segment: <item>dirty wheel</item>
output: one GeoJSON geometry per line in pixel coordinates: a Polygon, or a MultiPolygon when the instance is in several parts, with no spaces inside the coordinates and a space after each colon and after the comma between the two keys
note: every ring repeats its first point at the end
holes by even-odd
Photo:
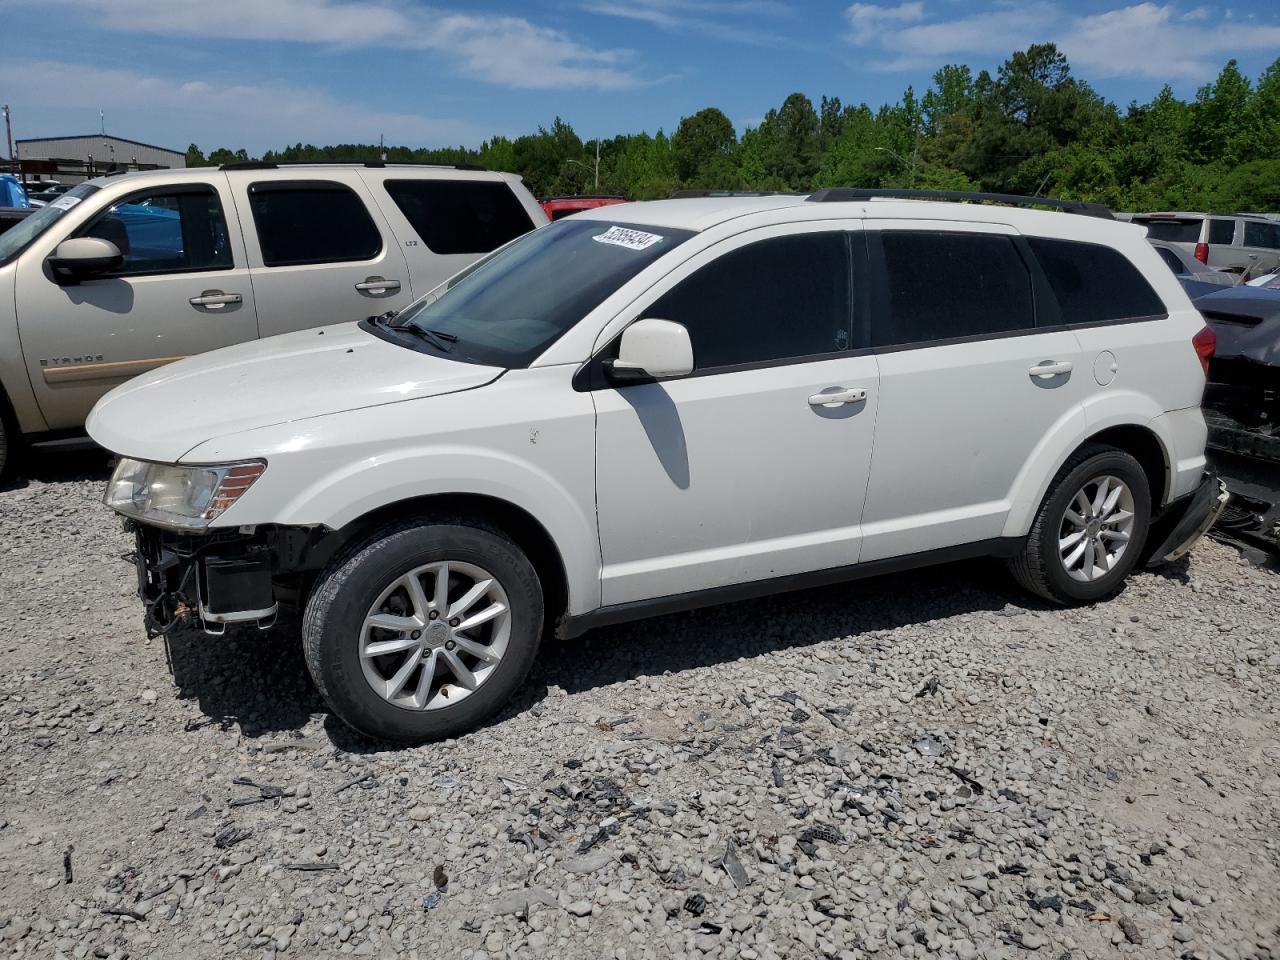
{"type": "Polygon", "coordinates": [[[1091,602],[1106,597],[1118,589],[1141,555],[1150,523],[1151,501],[1148,481],[1139,463],[1125,451],[1100,445],[1088,445],[1072,457],[1058,473],[1038,513],[1023,551],[1009,563],[1016,578],[1028,589],[1057,603],[1091,602]]]}
{"type": "Polygon", "coordinates": [[[413,742],[457,736],[496,713],[524,679],[536,653],[543,621],[541,590],[535,570],[518,547],[498,531],[461,521],[446,523],[408,523],[384,530],[337,558],[321,578],[307,605],[303,634],[308,665],[318,687],[338,715],[357,730],[377,738],[413,742]]]}

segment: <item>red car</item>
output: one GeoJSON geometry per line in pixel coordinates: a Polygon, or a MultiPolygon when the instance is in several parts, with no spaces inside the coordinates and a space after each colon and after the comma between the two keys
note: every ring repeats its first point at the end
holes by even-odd
{"type": "Polygon", "coordinates": [[[627,198],[619,196],[570,196],[542,199],[540,203],[549,219],[553,221],[563,218],[579,211],[616,204],[628,202],[627,198]]]}

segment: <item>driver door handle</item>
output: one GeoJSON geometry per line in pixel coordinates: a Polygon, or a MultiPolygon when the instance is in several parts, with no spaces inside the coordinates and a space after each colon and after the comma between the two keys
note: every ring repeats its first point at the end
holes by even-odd
{"type": "Polygon", "coordinates": [[[1070,373],[1074,365],[1069,361],[1044,361],[1028,369],[1028,373],[1034,378],[1046,379],[1052,377],[1070,373]]]}
{"type": "Polygon", "coordinates": [[[230,304],[238,304],[242,302],[242,295],[237,293],[226,294],[219,290],[205,290],[200,296],[189,298],[189,303],[196,307],[203,307],[212,310],[219,310],[230,304]]]}
{"type": "Polygon", "coordinates": [[[868,391],[864,388],[841,388],[829,391],[815,394],[807,398],[810,406],[827,406],[832,407],[844,404],[861,402],[866,400],[868,391]]]}
{"type": "Polygon", "coordinates": [[[390,291],[396,291],[400,289],[401,285],[399,281],[393,279],[389,280],[378,276],[371,276],[360,282],[354,283],[354,288],[359,291],[379,293],[390,291]]]}

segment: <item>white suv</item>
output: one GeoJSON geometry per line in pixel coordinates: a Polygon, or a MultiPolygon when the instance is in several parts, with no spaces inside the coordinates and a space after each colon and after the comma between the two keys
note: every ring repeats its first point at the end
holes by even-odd
{"type": "Polygon", "coordinates": [[[700,605],[969,556],[1004,556],[1023,585],[1056,603],[1093,602],[1115,591],[1142,556],[1187,550],[1220,507],[1220,485],[1206,474],[1201,396],[1213,336],[1138,227],[1066,212],[884,198],[869,191],[827,190],[808,196],[686,198],[589,210],[517,239],[394,317],[291,334],[176,363],[118,388],[99,403],[87,424],[94,439],[122,457],[105,497],[137,533],[137,566],[150,629],[162,631],[187,614],[215,633],[234,621],[269,626],[280,603],[303,607],[306,656],[317,685],[342,719],[372,736],[410,741],[454,735],[492,715],[522,682],[543,636],[700,605]]]}

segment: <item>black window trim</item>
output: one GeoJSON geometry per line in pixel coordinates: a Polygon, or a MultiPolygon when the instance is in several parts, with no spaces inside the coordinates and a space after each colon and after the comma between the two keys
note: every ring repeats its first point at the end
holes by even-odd
{"type": "Polygon", "coordinates": [[[121,279],[128,280],[141,277],[182,275],[236,271],[234,239],[218,187],[211,183],[185,183],[164,187],[151,187],[133,191],[111,201],[108,206],[84,223],[65,239],[82,237],[117,206],[141,197],[160,195],[174,195],[212,192],[227,233],[232,262],[226,266],[211,266],[195,268],[185,267],[149,270],[105,273],[94,276],[89,280],[121,279]]]}
{"type": "MultiPolygon", "coordinates": [[[[764,369],[871,355],[875,349],[865,345],[844,350],[701,368],[697,367],[689,374],[672,377],[631,379],[623,383],[610,382],[604,368],[605,362],[616,357],[622,335],[630,325],[645,317],[642,310],[633,316],[620,331],[579,367],[572,379],[572,386],[576,393],[607,389],[620,390],[635,386],[754,371],[764,369]]],[[[725,251],[700,266],[660,295],[649,300],[650,305],[715,261],[759,242],[820,233],[840,233],[844,235],[846,263],[850,285],[848,328],[853,342],[867,344],[865,335],[860,341],[851,336],[860,327],[869,327],[864,308],[866,297],[866,275],[865,244],[856,243],[854,234],[866,232],[838,226],[827,229],[807,230],[764,236],[725,251]]]]}
{"type": "Polygon", "coordinates": [[[387,253],[387,239],[384,232],[369,205],[356,189],[342,181],[318,180],[271,180],[250,182],[246,190],[249,200],[249,216],[253,223],[258,249],[258,256],[262,263],[261,269],[268,269],[335,264],[366,264],[374,262],[387,253]],[[309,189],[331,190],[335,192],[345,191],[351,193],[363,207],[379,239],[379,249],[371,256],[364,259],[351,259],[345,257],[266,263],[258,219],[252,203],[252,197],[256,190],[264,193],[300,191],[309,189]]]}

